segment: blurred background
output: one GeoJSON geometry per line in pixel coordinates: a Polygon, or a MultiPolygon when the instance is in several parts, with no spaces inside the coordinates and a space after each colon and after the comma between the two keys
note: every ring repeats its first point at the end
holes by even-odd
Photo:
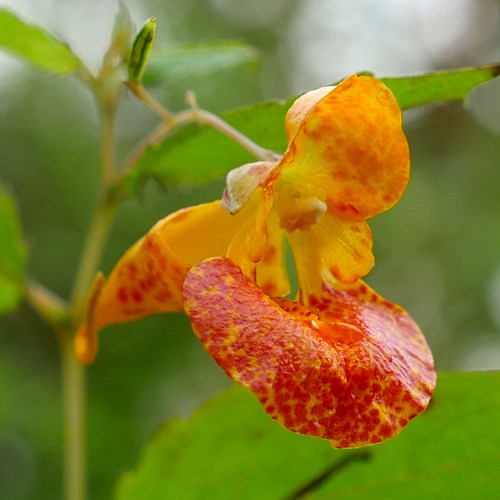
{"type": "MultiPolygon", "coordinates": [[[[375,242],[376,266],[366,281],[386,297],[404,306],[419,323],[431,344],[439,370],[500,369],[500,84],[499,80],[476,89],[465,103],[451,103],[405,113],[405,126],[412,153],[412,178],[404,197],[395,208],[371,221],[375,242]]],[[[272,0],[126,0],[137,27],[152,15],[158,18],[157,48],[170,43],[222,39],[241,39],[258,50],[261,63],[257,69],[195,76],[153,91],[163,103],[175,110],[182,108],[186,89],[195,90],[200,106],[217,112],[267,99],[281,99],[337,80],[362,69],[388,76],[500,61],[500,1],[472,0],[272,0]]],[[[29,273],[62,296],[67,298],[95,196],[100,128],[92,96],[77,80],[43,74],[2,53],[0,57],[0,177],[18,202],[25,240],[29,246],[29,273]]],[[[158,424],[169,418],[187,416],[200,403],[230,383],[196,341],[183,314],[149,318],[133,324],[110,327],[101,337],[101,352],[88,373],[89,397],[88,420],[91,499],[109,499],[117,476],[136,465],[145,441],[158,424]]],[[[61,422],[59,355],[55,334],[25,305],[15,312],[0,318],[0,499],[60,498],[61,422]]],[[[0,0],[0,7],[9,7],[28,21],[38,23],[67,42],[96,71],[109,40],[116,8],[115,0],[0,0]]],[[[123,204],[101,267],[107,273],[119,256],[159,218],[178,208],[220,197],[222,181],[200,188],[162,189],[150,182],[140,197],[123,204]]],[[[157,123],[156,117],[125,94],[119,119],[119,154],[123,156],[157,123]]]]}

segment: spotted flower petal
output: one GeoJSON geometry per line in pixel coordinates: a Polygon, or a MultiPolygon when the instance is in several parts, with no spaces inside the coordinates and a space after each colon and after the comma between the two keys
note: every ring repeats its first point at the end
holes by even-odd
{"type": "Polygon", "coordinates": [[[316,224],[310,227],[308,231],[295,231],[288,235],[295,260],[301,290],[308,292],[314,291],[318,292],[322,289],[324,281],[331,283],[335,280],[345,283],[353,283],[370,271],[374,262],[372,251],[372,233],[366,221],[345,220],[335,216],[330,212],[326,212],[316,224]]]}
{"type": "MultiPolygon", "coordinates": [[[[148,315],[183,310],[182,287],[189,268],[194,264],[212,256],[232,254],[256,276],[259,267],[259,284],[270,292],[287,293],[288,287],[282,262],[281,249],[273,238],[266,240],[266,233],[248,242],[244,228],[251,225],[254,229],[259,212],[254,201],[236,216],[231,216],[220,207],[220,201],[209,203],[181,210],[157,222],[149,232],[126,252],[116,265],[107,279],[97,278],[89,299],[85,321],[79,329],[75,338],[75,347],[78,358],[85,363],[93,362],[97,348],[97,332],[106,325],[134,320],[148,315]],[[262,259],[262,255],[267,255],[267,259],[262,259]],[[256,262],[251,261],[252,255],[256,262]]],[[[261,231],[267,231],[266,225],[261,231]]]]}
{"type": "Polygon", "coordinates": [[[326,290],[322,297],[311,297],[311,308],[286,299],[270,299],[228,258],[211,258],[195,266],[189,271],[184,287],[185,308],[194,330],[209,353],[232,379],[254,392],[269,415],[290,430],[330,440],[334,446],[345,448],[374,444],[394,436],[414,417],[426,408],[435,384],[435,374],[431,353],[418,327],[402,309],[384,300],[362,283],[343,290],[326,290]]]}
{"type": "Polygon", "coordinates": [[[312,99],[307,94],[295,102],[287,116],[287,127],[289,135],[289,148],[282,161],[282,178],[294,181],[310,183],[326,193],[332,205],[338,209],[340,214],[345,213],[347,207],[367,219],[389,208],[399,199],[407,184],[409,175],[409,154],[407,142],[401,127],[401,112],[395,99],[389,89],[376,79],[353,75],[318,100],[322,93],[318,89],[312,99]]]}

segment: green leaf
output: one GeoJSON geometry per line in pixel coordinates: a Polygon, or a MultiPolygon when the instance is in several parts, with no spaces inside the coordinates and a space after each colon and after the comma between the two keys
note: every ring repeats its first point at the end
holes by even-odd
{"type": "MultiPolygon", "coordinates": [[[[252,156],[224,136],[206,126],[196,126],[192,125],[179,131],[157,144],[150,146],[124,181],[122,187],[126,194],[135,193],[147,177],[154,177],[160,184],[181,185],[185,184],[198,185],[222,177],[231,169],[254,160],[252,156]]],[[[380,78],[394,93],[397,100],[402,109],[408,109],[418,106],[449,100],[462,99],[476,86],[496,77],[500,71],[500,65],[491,65],[473,68],[468,68],[404,77],[380,78]]],[[[261,146],[282,153],[286,147],[286,139],[284,124],[286,112],[296,98],[292,98],[285,102],[267,102],[221,114],[225,120],[261,146]]]]}
{"type": "Polygon", "coordinates": [[[282,428],[266,415],[253,395],[236,385],[204,405],[187,421],[173,421],[163,426],[153,437],[137,470],[124,476],[117,487],[116,500],[147,500],[207,498],[228,499],[270,499],[301,498],[307,494],[309,498],[382,498],[386,499],[437,498],[494,498],[500,494],[498,471],[500,467],[500,426],[496,424],[500,411],[500,372],[441,374],[435,395],[427,412],[410,423],[399,436],[382,444],[357,450],[334,450],[327,442],[294,434],[282,428]]]}
{"type": "Polygon", "coordinates": [[[25,259],[26,255],[25,248],[21,235],[20,226],[15,205],[12,199],[3,189],[0,184],[0,313],[6,312],[15,308],[23,293],[24,287],[24,279],[25,259]]]}
{"type": "Polygon", "coordinates": [[[81,60],[71,51],[68,45],[54,37],[40,27],[26,23],[19,18],[14,14],[4,9],[0,9],[0,47],[15,54],[30,63],[46,71],[58,73],[72,73],[83,67],[81,60]]]}
{"type": "Polygon", "coordinates": [[[464,68],[403,77],[385,78],[379,79],[390,88],[402,109],[407,109],[452,100],[462,100],[475,87],[500,75],[500,64],[493,64],[484,66],[464,68]]]}
{"type": "MultiPolygon", "coordinates": [[[[217,131],[206,126],[190,125],[158,144],[149,147],[129,176],[125,180],[125,191],[133,193],[139,188],[143,180],[150,175],[160,183],[168,185],[199,185],[224,176],[231,169],[253,160],[252,156],[240,146],[217,131]]],[[[265,148],[282,152],[286,147],[286,136],[284,128],[284,119],[288,106],[277,102],[266,102],[256,105],[221,114],[225,121],[265,148]]]]}
{"type": "Polygon", "coordinates": [[[224,71],[243,69],[254,69],[258,63],[257,52],[251,47],[238,41],[217,41],[193,44],[173,45],[154,51],[148,63],[143,79],[145,84],[154,85],[171,86],[189,78],[200,77],[205,77],[224,71]]]}

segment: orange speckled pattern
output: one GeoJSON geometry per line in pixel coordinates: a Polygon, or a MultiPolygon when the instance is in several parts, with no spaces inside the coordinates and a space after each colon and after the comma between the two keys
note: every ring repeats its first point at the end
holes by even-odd
{"type": "Polygon", "coordinates": [[[282,298],[274,300],[264,294],[253,281],[243,275],[238,266],[228,258],[211,258],[193,267],[188,274],[184,287],[185,308],[194,330],[209,353],[232,379],[254,392],[269,415],[290,430],[330,440],[334,447],[348,448],[374,444],[394,436],[427,406],[435,386],[435,371],[431,353],[420,330],[406,312],[399,307],[383,299],[361,282],[343,289],[324,289],[322,296],[307,296],[308,306],[282,298]]]}
{"type": "MultiPolygon", "coordinates": [[[[305,116],[290,144],[287,154],[283,157],[282,176],[301,176],[327,192],[331,203],[339,212],[339,217],[345,215],[345,207],[351,207],[365,218],[371,217],[391,207],[401,196],[408,182],[410,162],[408,145],[401,124],[401,112],[391,91],[379,81],[373,78],[353,75],[345,80],[312,107],[305,116]]],[[[289,111],[290,119],[298,112],[293,109],[309,103],[301,104],[300,98],[289,111]]]]}

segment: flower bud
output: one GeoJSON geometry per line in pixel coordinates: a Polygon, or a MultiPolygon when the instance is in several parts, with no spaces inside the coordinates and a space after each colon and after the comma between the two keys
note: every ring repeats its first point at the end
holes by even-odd
{"type": "Polygon", "coordinates": [[[156,35],[156,18],[150,17],[145,23],[136,36],[133,43],[128,64],[128,75],[130,83],[136,83],[141,81],[142,77],[152,49],[156,35]]]}

